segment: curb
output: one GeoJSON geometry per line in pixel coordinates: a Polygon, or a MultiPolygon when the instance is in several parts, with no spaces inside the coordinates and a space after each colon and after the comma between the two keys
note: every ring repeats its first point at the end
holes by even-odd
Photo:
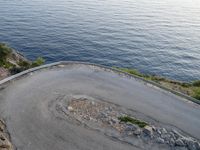
{"type": "Polygon", "coordinates": [[[120,73],[121,73],[130,77],[132,77],[136,79],[138,79],[144,82],[148,83],[152,85],[160,88],[171,93],[186,99],[200,105],[200,100],[198,100],[182,93],[175,91],[171,89],[165,87],[155,82],[147,80],[143,78],[128,73],[117,69],[116,68],[112,68],[110,67],[97,64],[90,63],[86,62],[72,61],[59,61],[54,63],[48,64],[33,68],[27,70],[19,73],[15,75],[9,77],[2,80],[0,80],[0,85],[1,85],[8,82],[18,78],[22,76],[35,71],[40,70],[51,67],[61,65],[75,64],[79,64],[95,66],[106,69],[108,69],[115,72],[120,73]]]}

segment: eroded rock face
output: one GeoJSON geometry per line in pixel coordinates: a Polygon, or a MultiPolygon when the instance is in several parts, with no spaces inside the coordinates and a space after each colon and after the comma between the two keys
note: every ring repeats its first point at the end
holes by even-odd
{"type": "Polygon", "coordinates": [[[7,69],[0,67],[0,80],[7,77],[9,75],[9,71],[7,69]]]}
{"type": "Polygon", "coordinates": [[[8,136],[6,132],[6,129],[5,124],[1,119],[0,122],[0,150],[13,150],[13,147],[10,141],[9,140],[8,136]]]}
{"type": "Polygon", "coordinates": [[[173,128],[169,129],[164,128],[150,123],[144,127],[140,127],[136,124],[129,122],[123,122],[118,119],[122,116],[126,116],[130,115],[127,112],[115,105],[102,101],[90,99],[86,97],[76,97],[71,99],[67,104],[64,110],[68,117],[74,119],[92,129],[102,132],[106,135],[112,137],[119,140],[123,142],[127,142],[135,146],[140,147],[144,149],[150,149],[157,145],[165,145],[165,149],[169,149],[173,150],[177,149],[194,150],[200,150],[200,143],[195,139],[191,137],[187,136],[187,137],[183,135],[173,128]]]}

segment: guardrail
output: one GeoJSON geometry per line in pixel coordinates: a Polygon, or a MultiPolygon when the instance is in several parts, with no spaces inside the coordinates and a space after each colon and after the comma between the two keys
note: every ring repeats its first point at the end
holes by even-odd
{"type": "Polygon", "coordinates": [[[155,82],[147,80],[141,77],[135,76],[137,75],[130,74],[126,72],[119,70],[115,68],[112,68],[110,67],[97,64],[90,63],[86,62],[70,61],[59,61],[61,62],[57,62],[49,64],[48,64],[33,68],[27,70],[19,73],[15,75],[11,76],[0,81],[0,85],[1,85],[7,82],[11,81],[29,73],[46,68],[47,68],[59,65],[76,64],[92,65],[95,66],[102,68],[108,69],[115,72],[120,73],[121,73],[130,77],[131,77],[135,78],[152,85],[160,88],[164,90],[179,96],[195,103],[200,105],[200,100],[198,100],[182,93],[175,91],[171,89],[165,87],[155,82]]]}

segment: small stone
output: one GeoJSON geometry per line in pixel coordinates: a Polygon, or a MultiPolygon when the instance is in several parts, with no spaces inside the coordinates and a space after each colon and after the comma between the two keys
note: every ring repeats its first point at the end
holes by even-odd
{"type": "Polygon", "coordinates": [[[95,105],[95,102],[93,101],[90,103],[93,105],[95,105]]]}
{"type": "Polygon", "coordinates": [[[108,124],[110,124],[112,127],[113,123],[111,120],[110,120],[109,119],[108,124]]]}
{"type": "Polygon", "coordinates": [[[171,136],[169,135],[171,134],[161,134],[161,137],[167,141],[170,141],[171,136]]]}
{"type": "Polygon", "coordinates": [[[125,127],[125,131],[136,131],[139,127],[136,125],[129,123],[127,123],[125,127]]]}
{"type": "Polygon", "coordinates": [[[119,122],[119,120],[114,118],[111,118],[112,123],[115,124],[119,122]]]}
{"type": "Polygon", "coordinates": [[[178,146],[185,146],[185,145],[182,139],[179,139],[175,141],[175,144],[178,146]]]}
{"type": "Polygon", "coordinates": [[[137,130],[133,131],[133,134],[136,135],[140,135],[141,133],[141,129],[138,128],[137,130]]]}
{"type": "Polygon", "coordinates": [[[154,126],[152,126],[152,130],[155,131],[156,131],[156,127],[154,126]]]}
{"type": "Polygon", "coordinates": [[[173,146],[175,145],[175,141],[172,137],[170,140],[170,145],[173,146]]]}
{"type": "Polygon", "coordinates": [[[143,130],[143,132],[147,135],[151,137],[153,134],[153,132],[152,127],[148,126],[145,126],[143,130]]]}
{"type": "Polygon", "coordinates": [[[170,134],[171,138],[173,138],[175,141],[176,138],[173,132],[168,133],[170,134]]]}
{"type": "Polygon", "coordinates": [[[164,128],[162,128],[162,134],[167,134],[167,130],[164,128]]]}
{"type": "Polygon", "coordinates": [[[70,106],[69,105],[67,109],[70,111],[73,111],[73,107],[70,106]]]}
{"type": "Polygon", "coordinates": [[[156,142],[162,144],[166,143],[165,142],[164,139],[163,139],[159,137],[159,138],[156,139],[156,142]]]}
{"type": "Polygon", "coordinates": [[[108,116],[106,113],[102,112],[101,111],[100,117],[103,118],[107,118],[108,116]]]}
{"type": "Polygon", "coordinates": [[[158,129],[156,130],[159,135],[161,135],[162,134],[161,129],[158,129]]]}
{"type": "Polygon", "coordinates": [[[176,139],[185,137],[178,132],[179,131],[173,130],[171,131],[173,132],[175,137],[176,137],[176,139]]]}
{"type": "Polygon", "coordinates": [[[133,135],[133,132],[129,131],[125,134],[127,134],[129,136],[133,135]]]}

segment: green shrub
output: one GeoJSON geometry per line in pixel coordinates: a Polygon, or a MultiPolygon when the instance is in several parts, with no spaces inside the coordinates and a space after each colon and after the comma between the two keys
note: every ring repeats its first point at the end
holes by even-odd
{"type": "Polygon", "coordinates": [[[125,122],[125,123],[129,122],[130,123],[135,124],[142,128],[146,126],[147,125],[149,125],[145,122],[140,120],[127,116],[123,116],[118,118],[121,122],[125,122]]]}
{"type": "Polygon", "coordinates": [[[18,64],[19,66],[23,68],[28,69],[31,67],[31,63],[30,63],[27,61],[20,61],[18,64]]]}
{"type": "Polygon", "coordinates": [[[115,68],[124,72],[128,72],[127,73],[141,77],[142,77],[146,76],[144,75],[138,71],[134,69],[122,68],[115,68]]]}
{"type": "Polygon", "coordinates": [[[200,88],[198,88],[194,90],[194,94],[193,97],[199,100],[200,100],[200,88]]]}
{"type": "Polygon", "coordinates": [[[45,61],[42,57],[38,57],[34,62],[33,61],[31,67],[36,67],[41,65],[45,63],[45,61]]]}
{"type": "Polygon", "coordinates": [[[200,80],[196,80],[198,81],[195,81],[191,84],[194,86],[200,87],[200,80]]]}
{"type": "Polygon", "coordinates": [[[12,49],[7,46],[6,44],[0,43],[0,61],[5,61],[7,57],[11,54],[12,50],[12,49]]]}

